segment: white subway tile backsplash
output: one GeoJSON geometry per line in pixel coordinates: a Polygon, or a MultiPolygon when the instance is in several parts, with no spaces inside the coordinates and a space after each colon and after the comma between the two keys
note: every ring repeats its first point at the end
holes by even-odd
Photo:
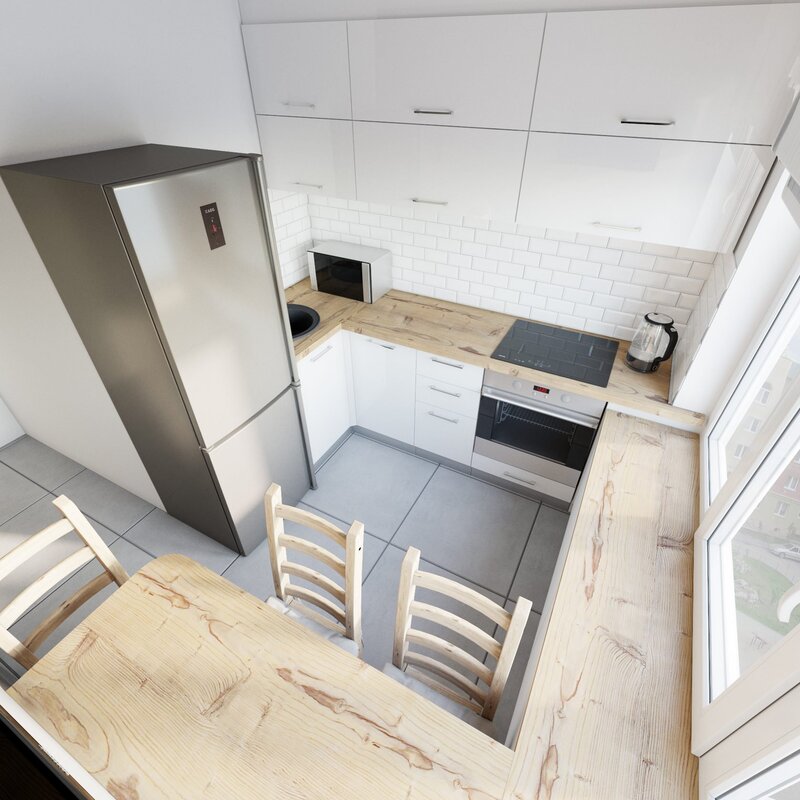
{"type": "Polygon", "coordinates": [[[390,207],[378,204],[269,191],[283,282],[287,286],[307,276],[307,250],[313,240],[334,239],[383,247],[393,252],[393,285],[399,289],[606,335],[630,337],[643,313],[660,309],[673,316],[685,341],[696,327],[704,330],[709,318],[727,284],[731,267],[714,253],[522,225],[496,220],[467,218],[429,208],[390,207]]]}

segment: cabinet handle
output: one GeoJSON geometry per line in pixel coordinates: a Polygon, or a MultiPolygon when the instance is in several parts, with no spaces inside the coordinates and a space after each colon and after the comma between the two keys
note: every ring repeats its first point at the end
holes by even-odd
{"type": "Polygon", "coordinates": [[[313,357],[308,360],[312,363],[314,363],[320,359],[329,352],[333,349],[333,345],[329,345],[319,353],[313,357]]]}
{"type": "Polygon", "coordinates": [[[441,420],[446,421],[453,424],[458,424],[458,419],[454,419],[444,416],[438,414],[432,411],[430,411],[427,413],[431,416],[441,420]]]}
{"type": "Polygon", "coordinates": [[[292,185],[308,187],[322,190],[323,185],[297,181],[293,181],[292,185]]]}
{"type": "Polygon", "coordinates": [[[641,125],[661,127],[667,127],[676,125],[674,120],[645,120],[625,118],[620,118],[619,123],[625,125],[641,125]]]}
{"type": "Polygon", "coordinates": [[[449,201],[441,201],[426,199],[419,198],[413,197],[415,198],[411,198],[411,202],[417,204],[423,204],[441,206],[447,206],[449,201]]]}
{"type": "Polygon", "coordinates": [[[605,228],[617,230],[622,230],[632,232],[639,232],[642,230],[641,226],[629,226],[605,223],[599,221],[595,221],[590,224],[594,227],[605,228]]]}
{"type": "Polygon", "coordinates": [[[505,476],[514,480],[528,484],[532,486],[536,486],[538,482],[534,481],[525,479],[521,477],[515,475],[509,472],[505,471],[503,474],[504,478],[505,476]]]}
{"type": "Polygon", "coordinates": [[[436,109],[414,108],[413,111],[414,114],[431,115],[451,115],[454,113],[453,110],[447,109],[436,109]]]}
{"type": "Polygon", "coordinates": [[[395,346],[390,345],[379,342],[369,339],[368,340],[369,342],[373,344],[384,348],[390,350],[396,350],[395,346]]]}
{"type": "Polygon", "coordinates": [[[285,101],[281,104],[286,107],[307,108],[313,109],[317,106],[313,103],[307,102],[301,102],[285,101]]]}
{"type": "Polygon", "coordinates": [[[431,357],[431,361],[454,368],[459,369],[463,369],[465,365],[461,364],[456,364],[445,361],[435,357],[431,357]]]}
{"type": "Polygon", "coordinates": [[[430,385],[429,388],[433,391],[446,395],[457,398],[461,398],[461,393],[447,391],[439,388],[433,385],[430,385]]]}

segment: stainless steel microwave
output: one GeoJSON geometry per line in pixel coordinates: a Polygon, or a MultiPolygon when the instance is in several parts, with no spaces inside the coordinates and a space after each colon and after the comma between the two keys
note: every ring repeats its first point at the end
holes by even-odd
{"type": "Polygon", "coordinates": [[[391,287],[392,280],[391,267],[391,254],[388,250],[338,241],[325,241],[317,244],[308,251],[309,271],[312,289],[368,303],[374,302],[386,293],[391,287]]]}

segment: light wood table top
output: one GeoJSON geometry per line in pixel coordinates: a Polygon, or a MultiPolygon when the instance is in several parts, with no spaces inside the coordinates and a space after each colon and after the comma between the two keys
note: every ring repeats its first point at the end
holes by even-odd
{"type": "Polygon", "coordinates": [[[457,798],[483,800],[502,797],[512,758],[511,751],[359,660],[342,651],[190,559],[173,555],[154,560],[137,573],[21,678],[8,692],[118,800],[176,800],[274,798],[282,800],[349,798],[356,800],[397,800],[457,798]]]}
{"type": "Polygon", "coordinates": [[[510,800],[697,800],[697,759],[690,753],[693,538],[698,522],[698,436],[618,413],[605,414],[549,619],[541,644],[542,648],[519,735],[506,797],[510,800]]]}
{"type": "Polygon", "coordinates": [[[394,290],[389,292],[372,305],[313,291],[307,279],[286,289],[287,301],[311,306],[319,313],[321,322],[315,331],[295,343],[296,357],[301,358],[342,328],[478,366],[602,400],[628,410],[647,414],[689,430],[700,431],[705,421],[704,415],[669,405],[670,362],[665,362],[657,372],[648,374],[634,372],[625,365],[626,342],[621,342],[607,387],[600,387],[493,359],[491,355],[516,318],[500,313],[394,290]]]}

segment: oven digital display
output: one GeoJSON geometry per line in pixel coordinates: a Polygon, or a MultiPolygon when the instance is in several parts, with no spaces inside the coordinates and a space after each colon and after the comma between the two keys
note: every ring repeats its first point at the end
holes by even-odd
{"type": "Polygon", "coordinates": [[[537,393],[544,394],[546,395],[550,393],[550,389],[542,386],[534,385],[533,387],[533,391],[537,393]]]}

